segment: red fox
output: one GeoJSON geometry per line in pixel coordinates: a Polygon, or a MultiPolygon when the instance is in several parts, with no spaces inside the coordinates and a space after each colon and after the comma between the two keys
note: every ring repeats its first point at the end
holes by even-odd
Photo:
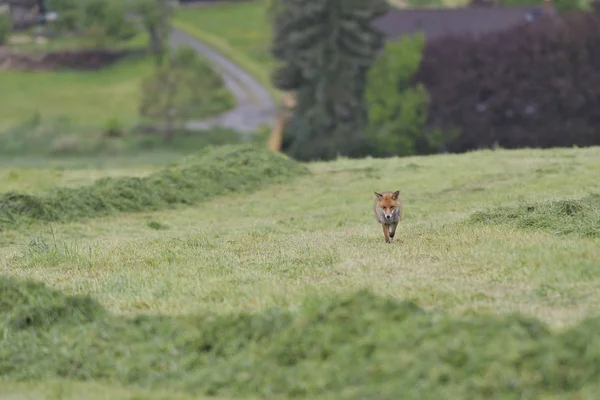
{"type": "Polygon", "coordinates": [[[395,235],[396,228],[399,222],[402,218],[402,202],[399,198],[399,191],[392,192],[390,191],[379,193],[374,191],[376,198],[374,204],[374,211],[376,219],[382,226],[384,235],[387,243],[391,243],[395,235]]]}

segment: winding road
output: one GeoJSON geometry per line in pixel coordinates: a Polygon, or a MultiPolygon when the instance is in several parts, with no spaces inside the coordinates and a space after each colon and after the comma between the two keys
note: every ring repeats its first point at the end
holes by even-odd
{"type": "Polygon", "coordinates": [[[179,29],[173,29],[170,39],[171,46],[175,48],[182,45],[190,46],[214,64],[217,71],[222,75],[224,83],[235,99],[236,107],[218,116],[200,121],[190,121],[186,124],[189,130],[202,130],[217,126],[231,128],[246,134],[254,131],[262,125],[272,125],[276,115],[276,106],[267,89],[249,74],[231,61],[208,46],[179,29]]]}

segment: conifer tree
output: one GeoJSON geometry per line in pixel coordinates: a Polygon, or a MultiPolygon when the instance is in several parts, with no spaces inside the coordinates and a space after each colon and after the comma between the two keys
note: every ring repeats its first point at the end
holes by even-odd
{"type": "Polygon", "coordinates": [[[331,159],[338,155],[352,156],[360,154],[361,146],[364,142],[364,128],[367,122],[364,98],[366,73],[383,47],[384,39],[383,34],[371,26],[373,20],[385,14],[390,9],[386,0],[275,0],[272,5],[273,35],[271,53],[283,63],[272,75],[272,81],[277,88],[284,90],[293,90],[297,92],[297,105],[294,118],[285,131],[291,143],[287,151],[291,156],[301,160],[322,159],[331,159]]]}

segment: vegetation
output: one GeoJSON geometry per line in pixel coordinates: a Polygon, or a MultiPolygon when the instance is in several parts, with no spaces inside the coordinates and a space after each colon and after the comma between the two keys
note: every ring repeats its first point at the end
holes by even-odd
{"type": "Polygon", "coordinates": [[[170,0],[135,0],[135,5],[134,10],[140,15],[142,24],[149,38],[149,48],[155,59],[156,64],[160,67],[163,63],[166,54],[168,49],[168,41],[171,28],[171,22],[173,11],[170,0]]]}
{"type": "Polygon", "coordinates": [[[274,97],[278,97],[278,92],[272,85],[270,79],[271,70],[277,66],[276,59],[269,53],[269,46],[271,38],[271,25],[268,20],[269,0],[254,0],[235,3],[216,4],[209,7],[185,7],[176,11],[173,21],[174,26],[183,30],[189,34],[206,43],[235,62],[251,74],[265,86],[270,89],[271,93],[274,97]]]}
{"type": "Polygon", "coordinates": [[[0,45],[2,45],[6,44],[11,33],[12,28],[11,23],[10,16],[8,12],[4,12],[0,11],[0,45]]]}
{"type": "MultiPolygon", "coordinates": [[[[582,234],[590,224],[586,210],[598,209],[588,193],[597,185],[599,148],[545,150],[481,151],[460,155],[351,160],[307,164],[312,173],[249,192],[235,192],[177,209],[112,214],[102,218],[66,221],[43,226],[23,225],[0,233],[0,263],[5,269],[0,285],[0,328],[6,339],[0,342],[0,370],[9,393],[28,395],[42,391],[98,390],[111,383],[116,398],[133,398],[158,388],[169,391],[162,399],[204,395],[216,398],[363,398],[375,395],[381,398],[507,398],[525,394],[535,398],[594,397],[598,390],[597,322],[599,237],[582,234]],[[370,209],[374,188],[399,188],[407,210],[395,244],[385,245],[370,209]],[[497,214],[518,202],[539,208],[535,223],[522,226],[488,218],[486,223],[470,219],[486,208],[497,214]]],[[[63,169],[0,169],[0,183],[14,185],[49,181],[35,178],[61,172],[52,179],[84,192],[95,186],[92,180],[101,175],[135,175],[146,179],[166,173],[157,167],[119,166],[113,161],[97,168],[65,162],[63,169]]],[[[229,147],[181,163],[170,170],[207,163],[217,169],[230,162],[247,168],[245,152],[234,158],[229,147]]],[[[237,183],[221,179],[225,191],[237,183]]],[[[179,194],[177,186],[162,191],[179,194]]],[[[282,162],[298,165],[280,155],[282,162]]]]}
{"type": "Polygon", "coordinates": [[[50,22],[48,26],[61,36],[74,34],[89,38],[95,47],[104,48],[130,39],[136,35],[138,29],[125,17],[128,9],[124,2],[116,0],[55,0],[46,2],[48,8],[59,13],[60,17],[55,21],[50,22]]]}
{"type": "Polygon", "coordinates": [[[485,212],[479,212],[471,216],[471,221],[475,223],[498,224],[511,224],[520,228],[539,229],[549,229],[555,234],[578,234],[585,237],[600,237],[600,194],[592,194],[582,199],[572,200],[562,200],[533,204],[521,204],[517,207],[505,207],[485,212]]]}
{"type": "Polygon", "coordinates": [[[600,372],[598,354],[586,350],[600,345],[596,332],[600,327],[600,318],[591,318],[562,334],[554,334],[538,321],[521,317],[453,316],[425,312],[412,303],[389,300],[364,291],[346,295],[307,299],[295,313],[279,310],[225,315],[204,314],[188,318],[140,316],[129,319],[107,315],[97,302],[88,297],[67,297],[42,285],[1,278],[0,283],[2,317],[0,327],[12,340],[0,348],[5,364],[0,370],[3,376],[18,380],[58,378],[111,381],[151,388],[171,388],[192,394],[238,396],[248,395],[274,398],[281,395],[308,398],[325,395],[347,398],[361,398],[377,393],[379,398],[395,399],[399,396],[415,398],[442,396],[446,398],[518,396],[523,393],[546,395],[558,392],[573,394],[586,390],[599,389],[600,372]],[[550,357],[560,351],[561,357],[550,357]]]}
{"type": "Polygon", "coordinates": [[[208,64],[203,59],[199,57],[194,49],[187,47],[179,47],[169,58],[167,63],[157,67],[153,74],[143,81],[142,89],[140,113],[143,119],[161,127],[167,140],[171,141],[176,131],[180,131],[185,127],[185,123],[194,118],[207,117],[231,108],[235,105],[231,94],[225,91],[224,83],[220,78],[206,79],[216,75],[208,64]],[[212,96],[206,95],[212,92],[212,96]]]}
{"type": "MultiPolygon", "coordinates": [[[[115,119],[127,127],[134,125],[139,121],[139,111],[143,81],[153,74],[152,61],[148,58],[133,57],[97,71],[77,71],[73,70],[28,72],[24,71],[0,71],[0,85],[4,93],[0,98],[0,128],[6,130],[17,125],[30,125],[29,121],[33,120],[46,124],[58,118],[65,119],[72,125],[71,132],[62,132],[62,136],[73,133],[76,128],[82,132],[96,131],[110,120],[115,119]]],[[[234,104],[232,96],[223,85],[221,77],[208,64],[205,59],[198,59],[194,62],[202,73],[201,86],[210,90],[202,93],[202,98],[189,113],[192,119],[199,119],[225,111],[234,104]]],[[[47,126],[45,130],[50,130],[52,126],[47,126]]]]}
{"type": "Polygon", "coordinates": [[[423,34],[413,36],[406,36],[392,42],[387,42],[383,52],[376,60],[373,66],[369,69],[365,96],[367,104],[368,120],[367,134],[368,146],[365,146],[365,154],[376,156],[401,156],[434,153],[443,142],[441,135],[437,131],[427,132],[429,96],[423,84],[413,84],[413,77],[419,69],[425,43],[423,34]]]}
{"type": "Polygon", "coordinates": [[[281,182],[289,178],[306,172],[304,168],[287,159],[278,153],[274,153],[248,145],[244,147],[233,147],[207,148],[197,156],[186,159],[181,165],[171,167],[143,178],[120,178],[99,180],[90,186],[78,188],[57,188],[44,197],[10,192],[0,195],[0,208],[5,215],[4,219],[0,221],[0,229],[34,221],[65,221],[107,215],[119,212],[136,212],[166,208],[181,204],[194,204],[218,195],[256,190],[266,183],[281,182]]]}
{"type": "Polygon", "coordinates": [[[281,0],[274,5],[272,52],[284,64],[272,73],[274,85],[280,89],[297,91],[297,102],[293,123],[287,126],[291,143],[286,150],[293,157],[301,160],[322,159],[333,159],[337,154],[358,156],[364,143],[364,130],[367,122],[364,96],[366,73],[383,46],[384,35],[370,26],[371,22],[388,11],[389,4],[383,0],[375,0],[364,2],[342,3],[335,0],[322,1],[316,0],[308,5],[286,0],[281,0]]]}
{"type": "Polygon", "coordinates": [[[539,22],[518,25],[512,29],[487,34],[481,41],[466,37],[443,37],[426,45],[421,68],[413,79],[424,84],[431,97],[428,126],[452,135],[444,137],[446,151],[457,152],[496,146],[505,148],[574,146],[589,146],[600,145],[597,122],[600,117],[600,100],[596,94],[600,89],[600,56],[593,50],[600,42],[599,26],[600,16],[590,13],[578,13],[564,16],[560,24],[539,22]]]}
{"type": "Polygon", "coordinates": [[[110,117],[116,118],[127,124],[133,124],[137,119],[141,80],[151,72],[151,65],[148,60],[132,58],[98,71],[37,71],[33,73],[26,71],[0,71],[0,85],[4,94],[0,97],[0,125],[5,129],[30,119],[35,116],[44,120],[59,117],[66,117],[74,123],[100,126],[110,117]]]}

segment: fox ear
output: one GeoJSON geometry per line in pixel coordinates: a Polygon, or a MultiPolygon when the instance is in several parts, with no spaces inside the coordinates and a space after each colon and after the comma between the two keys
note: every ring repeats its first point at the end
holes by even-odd
{"type": "Polygon", "coordinates": [[[393,201],[394,200],[397,200],[399,196],[399,191],[395,191],[392,196],[393,201]]]}
{"type": "Polygon", "coordinates": [[[377,192],[374,192],[378,199],[384,198],[383,197],[383,195],[377,192]]]}

